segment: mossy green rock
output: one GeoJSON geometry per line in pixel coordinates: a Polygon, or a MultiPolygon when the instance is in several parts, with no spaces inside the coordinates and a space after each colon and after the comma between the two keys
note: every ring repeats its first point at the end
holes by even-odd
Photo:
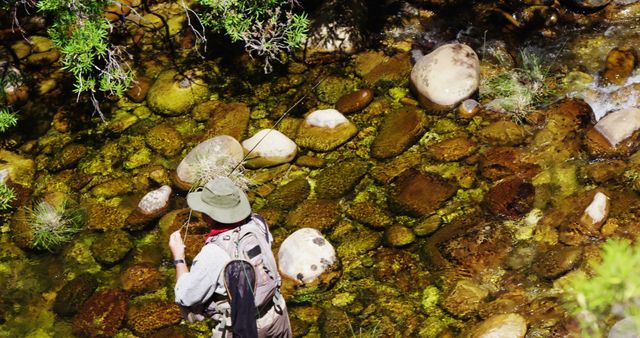
{"type": "Polygon", "coordinates": [[[125,231],[119,230],[111,230],[113,231],[108,231],[98,237],[91,245],[90,249],[95,260],[102,264],[109,266],[113,265],[123,260],[133,247],[133,243],[129,235],[125,231]]]}
{"type": "Polygon", "coordinates": [[[206,132],[204,138],[207,139],[219,135],[228,135],[235,138],[236,140],[241,141],[244,139],[250,120],[250,109],[246,104],[239,102],[232,102],[230,103],[222,103],[218,105],[213,112],[211,117],[207,123],[206,132]]]}
{"type": "Polygon", "coordinates": [[[316,183],[315,191],[318,197],[324,199],[332,199],[339,198],[353,190],[353,189],[367,172],[369,166],[366,161],[359,159],[353,159],[344,161],[330,167],[324,169],[315,177],[316,183]]]}
{"type": "Polygon", "coordinates": [[[127,312],[126,320],[128,325],[132,328],[134,332],[144,335],[160,328],[179,323],[182,318],[181,310],[174,302],[152,301],[142,305],[132,306],[127,312]]]}
{"type": "Polygon", "coordinates": [[[36,171],[36,164],[32,159],[25,157],[19,155],[6,150],[0,149],[0,170],[8,169],[9,173],[9,177],[12,182],[27,187],[31,187],[36,171]]]}
{"type": "Polygon", "coordinates": [[[95,197],[109,198],[124,195],[130,192],[132,188],[132,183],[129,179],[125,178],[117,178],[100,184],[92,188],[91,191],[95,197]]]}
{"type": "Polygon", "coordinates": [[[322,337],[351,337],[353,334],[353,327],[351,321],[345,311],[331,307],[324,308],[320,317],[320,328],[322,337]]]}
{"type": "Polygon", "coordinates": [[[92,230],[103,230],[122,229],[126,224],[126,219],[134,207],[127,208],[122,206],[113,206],[100,202],[96,202],[91,204],[87,207],[89,215],[89,219],[87,227],[92,230]]]}
{"type": "Polygon", "coordinates": [[[358,202],[351,204],[347,210],[347,215],[354,220],[367,225],[375,229],[381,229],[391,225],[392,219],[385,209],[381,208],[372,202],[366,201],[358,202]]]}
{"type": "Polygon", "coordinates": [[[524,142],[527,136],[527,133],[524,128],[511,121],[497,121],[479,130],[478,135],[482,141],[491,145],[515,146],[524,142]]]}
{"type": "Polygon", "coordinates": [[[161,124],[150,129],[145,136],[145,141],[148,146],[163,156],[167,156],[168,157],[176,155],[183,147],[183,141],[179,132],[173,127],[167,124],[161,124]]]}
{"type": "Polygon", "coordinates": [[[404,226],[395,224],[386,229],[384,236],[387,244],[394,247],[399,247],[407,245],[413,243],[415,240],[415,235],[412,230],[404,226]]]}
{"type": "Polygon", "coordinates": [[[358,132],[358,128],[351,122],[342,123],[334,128],[330,128],[314,126],[305,121],[300,126],[295,141],[298,146],[320,152],[324,152],[333,150],[346,142],[358,132]]]}
{"type": "Polygon", "coordinates": [[[340,213],[339,207],[337,203],[329,200],[314,199],[312,200],[307,200],[300,204],[296,209],[289,213],[285,223],[292,229],[306,228],[313,228],[322,231],[331,228],[338,220],[340,213]]]}
{"type": "Polygon", "coordinates": [[[77,167],[87,174],[106,175],[113,171],[114,166],[115,166],[121,162],[123,154],[123,149],[115,142],[109,142],[102,147],[99,151],[92,152],[87,156],[83,157],[77,167]]]}
{"type": "Polygon", "coordinates": [[[66,283],[60,291],[58,291],[53,307],[54,312],[63,316],[70,316],[76,313],[80,307],[93,293],[96,289],[98,285],[96,278],[90,274],[85,273],[66,283]]]}
{"type": "Polygon", "coordinates": [[[348,233],[342,238],[340,243],[336,249],[339,258],[350,257],[358,257],[380,246],[383,237],[377,232],[368,229],[364,227],[361,227],[348,233]]]}
{"type": "Polygon", "coordinates": [[[357,82],[351,79],[343,78],[335,76],[330,76],[320,83],[316,89],[316,94],[319,100],[331,104],[335,104],[343,95],[348,94],[352,92],[357,89],[357,82]]]}
{"type": "Polygon", "coordinates": [[[96,293],[85,302],[76,316],[73,321],[73,331],[76,335],[86,337],[110,337],[114,336],[122,324],[126,313],[128,295],[122,291],[115,289],[105,289],[96,293]]]}
{"type": "Polygon", "coordinates": [[[87,147],[81,144],[72,143],[67,145],[55,154],[49,164],[49,170],[54,171],[58,171],[71,168],[75,165],[85,156],[88,151],[87,147]]]}
{"type": "Polygon", "coordinates": [[[270,207],[278,209],[291,209],[297,205],[308,197],[311,189],[309,183],[306,178],[297,178],[279,187],[267,197],[267,203],[270,207]]]}
{"type": "Polygon", "coordinates": [[[153,155],[151,149],[144,147],[129,155],[123,164],[123,167],[128,170],[137,168],[151,163],[153,155]]]}
{"type": "Polygon", "coordinates": [[[420,109],[413,107],[406,107],[392,112],[385,117],[377,135],[371,147],[371,156],[375,158],[382,159],[390,158],[399,155],[420,139],[426,130],[427,119],[425,113],[420,109]]]}
{"type": "Polygon", "coordinates": [[[192,74],[187,74],[191,76],[180,75],[175,70],[168,70],[160,73],[147,94],[147,101],[150,108],[158,113],[171,116],[176,116],[184,114],[190,111],[192,107],[199,103],[206,101],[210,93],[206,83],[192,74]]]}

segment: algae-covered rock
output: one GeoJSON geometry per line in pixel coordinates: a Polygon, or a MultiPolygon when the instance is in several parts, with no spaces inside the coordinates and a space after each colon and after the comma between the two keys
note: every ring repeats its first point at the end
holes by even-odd
{"type": "Polygon", "coordinates": [[[555,279],[576,267],[580,262],[583,255],[583,247],[567,246],[559,244],[548,248],[538,254],[535,266],[535,271],[538,276],[549,279],[555,279]]]}
{"type": "Polygon", "coordinates": [[[133,169],[138,168],[147,164],[151,163],[153,155],[152,151],[146,147],[142,147],[129,155],[123,163],[123,168],[130,170],[133,169]]]}
{"type": "Polygon", "coordinates": [[[120,205],[114,206],[100,202],[95,202],[90,204],[87,208],[89,216],[88,219],[88,228],[92,230],[101,230],[122,229],[125,225],[125,221],[132,209],[120,205]]]}
{"type": "Polygon", "coordinates": [[[399,247],[407,245],[413,243],[415,239],[415,235],[412,230],[404,226],[397,224],[395,224],[386,229],[384,234],[385,240],[387,244],[393,247],[399,247]]]}
{"type": "Polygon", "coordinates": [[[343,144],[356,134],[358,130],[357,127],[344,117],[341,113],[334,109],[327,109],[315,111],[307,116],[299,128],[295,140],[298,145],[315,151],[324,152],[332,150],[343,144]]]}
{"type": "Polygon", "coordinates": [[[320,317],[320,329],[322,337],[349,337],[352,333],[353,327],[350,319],[344,311],[331,307],[327,308],[324,308],[320,317]]]}
{"type": "Polygon", "coordinates": [[[514,146],[520,144],[525,141],[527,134],[523,127],[511,121],[497,121],[481,129],[478,133],[478,135],[482,141],[492,145],[514,146]]]}
{"type": "Polygon", "coordinates": [[[285,277],[304,283],[310,283],[320,276],[326,270],[332,268],[332,265],[337,261],[334,247],[326,240],[318,230],[309,228],[304,228],[296,231],[286,238],[282,243],[278,252],[278,263],[279,269],[285,277]]]}
{"type": "Polygon", "coordinates": [[[412,68],[410,53],[399,53],[391,57],[387,57],[382,54],[378,54],[374,52],[364,52],[360,56],[356,61],[359,65],[359,70],[366,84],[372,87],[378,93],[384,93],[389,88],[401,86],[406,86],[412,68]],[[367,62],[363,60],[368,59],[367,62]]]}
{"type": "Polygon", "coordinates": [[[382,237],[378,232],[370,230],[365,227],[361,227],[351,231],[342,237],[341,241],[336,250],[338,254],[338,257],[358,257],[380,246],[382,242],[382,237]]]}
{"type": "Polygon", "coordinates": [[[466,318],[476,313],[480,305],[488,295],[488,290],[470,280],[459,280],[447,294],[444,299],[442,304],[445,309],[457,317],[466,318]]]}
{"type": "Polygon", "coordinates": [[[167,124],[162,124],[152,128],[146,133],[145,138],[146,144],[160,154],[160,155],[169,157],[177,154],[183,148],[183,142],[180,133],[173,127],[167,124]]]}
{"type": "Polygon", "coordinates": [[[91,152],[87,156],[83,157],[77,167],[86,174],[93,175],[106,175],[113,171],[113,168],[121,162],[124,152],[120,145],[116,142],[108,142],[97,151],[91,152]]]}
{"type": "Polygon", "coordinates": [[[126,320],[128,325],[138,334],[147,334],[160,328],[176,324],[182,319],[181,309],[174,302],[152,301],[145,304],[133,306],[127,311],[126,320]]]}
{"type": "Polygon", "coordinates": [[[324,169],[315,177],[316,183],[315,191],[318,197],[324,199],[334,199],[339,198],[348,193],[355,187],[368,170],[368,164],[366,161],[359,159],[353,159],[344,161],[324,169]]]}
{"type": "Polygon", "coordinates": [[[216,106],[208,122],[204,138],[210,138],[219,135],[228,135],[239,141],[243,139],[249,123],[250,117],[250,109],[245,103],[237,102],[232,102],[230,103],[222,103],[216,106]]]}
{"type": "Polygon", "coordinates": [[[36,171],[36,164],[32,159],[25,157],[19,155],[6,150],[0,149],[0,171],[4,170],[8,170],[8,176],[11,182],[18,184],[25,187],[31,187],[36,171]]]}
{"type": "Polygon", "coordinates": [[[426,116],[423,111],[414,107],[405,107],[401,109],[393,111],[386,116],[371,147],[371,156],[375,158],[382,159],[390,158],[401,154],[418,140],[426,130],[426,116]]]}
{"type": "Polygon", "coordinates": [[[400,176],[390,197],[391,208],[401,213],[405,213],[417,217],[427,216],[437,209],[448,199],[454,195],[456,191],[456,187],[442,178],[434,174],[423,174],[411,168],[400,176]]]}
{"type": "Polygon", "coordinates": [[[173,70],[167,70],[160,73],[149,90],[147,97],[147,101],[150,107],[155,111],[161,114],[172,116],[182,115],[190,111],[192,107],[201,102],[203,102],[209,97],[209,89],[206,83],[202,80],[198,78],[199,74],[190,71],[183,74],[179,74],[173,70]]]}
{"type": "Polygon", "coordinates": [[[375,229],[382,229],[390,225],[393,220],[386,210],[380,207],[374,203],[369,201],[363,201],[361,202],[356,202],[350,205],[347,210],[347,215],[354,220],[367,225],[375,229]]]}
{"type": "Polygon", "coordinates": [[[77,164],[85,155],[88,151],[87,147],[81,144],[72,143],[67,145],[54,155],[51,160],[49,164],[49,169],[52,171],[58,171],[71,168],[77,164]]]}
{"type": "Polygon", "coordinates": [[[437,215],[432,215],[421,220],[413,229],[414,233],[418,236],[425,236],[430,234],[436,231],[439,227],[442,222],[441,216],[437,215]]]}
{"type": "Polygon", "coordinates": [[[73,320],[73,332],[79,336],[98,337],[114,336],[122,324],[126,312],[127,300],[127,296],[124,292],[114,289],[104,289],[90,297],[82,306],[73,320]]]}
{"type": "Polygon", "coordinates": [[[297,206],[298,207],[289,213],[286,220],[287,225],[292,228],[313,228],[321,231],[329,229],[337,222],[339,215],[339,207],[336,201],[317,199],[312,200],[307,200],[297,206]]]}
{"type": "Polygon", "coordinates": [[[98,285],[96,278],[90,274],[85,273],[66,283],[57,294],[53,307],[54,312],[62,316],[70,316],[75,314],[81,306],[94,292],[98,285]]]}
{"type": "Polygon", "coordinates": [[[446,162],[457,161],[474,153],[477,148],[476,143],[468,138],[463,136],[459,136],[445,140],[427,147],[429,155],[436,160],[446,162]]]}
{"type": "Polygon", "coordinates": [[[306,178],[297,178],[279,187],[267,197],[267,203],[269,207],[280,209],[285,209],[285,210],[293,208],[308,197],[311,189],[309,183],[306,178]]]}
{"type": "Polygon", "coordinates": [[[128,193],[132,190],[132,183],[130,179],[126,178],[118,178],[116,179],[110,180],[95,186],[91,190],[94,196],[98,197],[107,198],[111,198],[117,196],[124,195],[128,193]]]}
{"type": "Polygon", "coordinates": [[[534,164],[528,163],[525,159],[524,153],[521,149],[510,147],[493,147],[486,151],[482,156],[480,160],[480,172],[482,176],[491,180],[492,181],[496,181],[502,178],[517,174],[523,177],[532,177],[537,173],[538,169],[534,164]]]}
{"type": "Polygon", "coordinates": [[[95,260],[102,264],[109,266],[113,265],[123,260],[133,247],[133,243],[128,233],[121,230],[112,230],[106,232],[98,237],[91,245],[90,249],[95,260]]]}
{"type": "Polygon", "coordinates": [[[136,115],[122,110],[118,110],[115,114],[113,118],[109,121],[108,125],[108,129],[116,133],[121,133],[136,123],[140,118],[136,115]]]}
{"type": "MultiPolygon", "coordinates": [[[[418,257],[412,255],[406,250],[384,247],[377,249],[372,259],[375,261],[374,270],[374,276],[379,282],[394,286],[404,293],[410,293],[420,291],[424,293],[424,289],[429,287],[429,274],[418,257]]],[[[435,297],[439,296],[436,293],[435,297]]]]}
{"type": "Polygon", "coordinates": [[[152,291],[160,287],[162,281],[162,277],[157,267],[147,264],[137,264],[127,268],[120,276],[122,286],[125,291],[136,292],[152,291]]]}
{"type": "Polygon", "coordinates": [[[339,77],[335,76],[329,76],[322,81],[318,86],[315,91],[317,96],[321,101],[331,104],[335,104],[342,96],[351,92],[357,87],[357,83],[353,80],[339,77]]]}
{"type": "Polygon", "coordinates": [[[614,48],[607,56],[605,66],[601,76],[601,85],[607,86],[608,85],[624,85],[628,77],[632,74],[637,62],[637,56],[636,51],[632,48],[614,48]]]}

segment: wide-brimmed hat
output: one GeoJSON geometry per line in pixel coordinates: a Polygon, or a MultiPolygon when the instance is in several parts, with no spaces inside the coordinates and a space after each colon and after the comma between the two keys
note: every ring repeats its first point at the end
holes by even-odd
{"type": "Polygon", "coordinates": [[[248,217],[251,213],[251,208],[246,194],[228,178],[221,176],[208,181],[203,187],[187,195],[187,203],[191,209],[204,213],[217,222],[230,224],[238,222],[248,217]]]}

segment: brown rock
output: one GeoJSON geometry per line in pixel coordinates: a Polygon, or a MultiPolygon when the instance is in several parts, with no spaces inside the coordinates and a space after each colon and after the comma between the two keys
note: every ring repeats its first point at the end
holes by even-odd
{"type": "Polygon", "coordinates": [[[637,58],[636,51],[632,48],[615,48],[610,51],[606,58],[605,68],[602,73],[601,82],[602,85],[623,85],[632,73],[635,67],[637,58]]]}
{"type": "Polygon", "coordinates": [[[586,175],[590,178],[595,182],[600,184],[608,181],[613,180],[621,176],[627,168],[626,162],[621,160],[607,160],[603,161],[597,162],[587,164],[584,168],[586,175]]]}
{"type": "Polygon", "coordinates": [[[216,100],[211,101],[207,101],[199,104],[195,106],[192,110],[192,114],[193,118],[197,121],[207,121],[221,102],[216,100]]]}
{"type": "Polygon", "coordinates": [[[207,139],[219,135],[228,135],[233,137],[238,141],[243,140],[250,120],[250,109],[245,103],[233,102],[231,103],[222,103],[217,106],[207,125],[207,131],[202,139],[207,139]]]}
{"type": "Polygon", "coordinates": [[[163,278],[157,268],[146,264],[140,264],[138,265],[134,265],[126,269],[122,274],[120,279],[124,290],[135,292],[151,291],[160,287],[163,278]]]}
{"type": "Polygon", "coordinates": [[[537,275],[544,278],[555,279],[576,267],[580,262],[583,252],[582,247],[572,247],[559,244],[540,251],[536,260],[535,270],[537,275]]]}
{"type": "Polygon", "coordinates": [[[120,327],[125,316],[127,304],[127,297],[125,293],[115,289],[105,289],[95,294],[85,302],[73,320],[73,332],[77,335],[91,337],[110,337],[114,336],[120,327]]]}
{"type": "Polygon", "coordinates": [[[587,129],[587,130],[584,136],[584,145],[591,156],[596,157],[624,157],[628,156],[637,150],[640,145],[640,130],[635,132],[632,136],[621,142],[614,148],[605,137],[592,126],[587,129]]]}
{"type": "Polygon", "coordinates": [[[321,168],[325,166],[325,160],[321,158],[313,156],[307,155],[302,155],[297,158],[295,163],[297,164],[295,165],[302,166],[312,168],[321,168]]]}
{"type": "Polygon", "coordinates": [[[528,163],[524,160],[522,151],[516,148],[506,147],[495,147],[490,149],[484,154],[480,160],[480,166],[479,166],[481,175],[493,181],[516,174],[522,177],[533,177],[539,171],[536,165],[528,163]]]}
{"type": "Polygon", "coordinates": [[[407,83],[411,72],[412,67],[409,53],[400,53],[378,64],[362,78],[369,86],[376,86],[385,88],[395,86],[399,86],[407,83]]]}
{"type": "Polygon", "coordinates": [[[136,81],[131,84],[131,88],[125,93],[133,102],[140,103],[144,101],[151,85],[153,82],[153,80],[147,77],[143,76],[136,77],[136,81]]]}
{"type": "Polygon", "coordinates": [[[488,126],[481,129],[478,134],[481,140],[489,144],[494,145],[513,146],[518,145],[524,142],[527,134],[523,127],[511,121],[499,121],[493,123],[488,126]]]}
{"type": "Polygon", "coordinates": [[[439,161],[448,162],[457,161],[472,154],[477,148],[476,143],[468,138],[463,136],[458,136],[429,146],[427,150],[431,157],[439,161]]]}
{"type": "Polygon", "coordinates": [[[346,114],[358,111],[365,108],[373,99],[374,95],[373,91],[367,88],[365,89],[361,89],[355,92],[348,94],[344,95],[338,99],[335,105],[335,108],[342,113],[346,114]]]}
{"type": "Polygon", "coordinates": [[[289,226],[295,229],[308,227],[317,229],[321,231],[329,229],[337,222],[340,214],[339,206],[336,202],[327,200],[316,200],[307,200],[298,205],[296,209],[289,213],[287,217],[286,222],[289,226]]]}
{"type": "Polygon", "coordinates": [[[442,178],[434,174],[423,174],[413,169],[409,169],[399,177],[391,197],[390,201],[392,208],[415,217],[427,216],[437,209],[448,199],[454,195],[457,190],[455,186],[442,178]]]}
{"type": "Polygon", "coordinates": [[[460,280],[455,285],[445,297],[442,304],[445,309],[456,316],[464,318],[472,315],[477,312],[480,305],[488,295],[488,290],[477,284],[469,280],[460,280]]]}
{"type": "Polygon", "coordinates": [[[152,302],[139,306],[132,307],[127,313],[127,323],[137,334],[146,334],[150,332],[161,328],[179,323],[182,318],[181,310],[176,304],[172,302],[152,301],[152,302]]]}
{"type": "Polygon", "coordinates": [[[421,110],[414,107],[404,107],[404,108],[394,111],[385,116],[378,133],[371,147],[371,156],[375,158],[382,159],[390,158],[398,155],[405,151],[419,139],[424,134],[427,121],[425,113],[421,110]]]}
{"type": "Polygon", "coordinates": [[[484,204],[491,213],[499,218],[512,219],[518,218],[529,212],[533,206],[534,198],[534,188],[532,184],[516,177],[504,180],[490,189],[485,196],[484,204]]]}
{"type": "Polygon", "coordinates": [[[104,9],[105,17],[108,21],[114,22],[122,19],[130,13],[132,5],[130,0],[121,0],[116,2],[113,2],[108,6],[104,9]]]}

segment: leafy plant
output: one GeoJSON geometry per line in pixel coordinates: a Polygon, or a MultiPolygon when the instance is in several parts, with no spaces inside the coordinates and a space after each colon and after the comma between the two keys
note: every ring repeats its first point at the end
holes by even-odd
{"type": "Polygon", "coordinates": [[[514,68],[503,72],[492,78],[482,80],[480,86],[480,95],[481,99],[492,100],[487,104],[487,108],[498,111],[510,114],[516,122],[522,122],[526,115],[539,106],[550,102],[556,94],[549,84],[551,80],[549,73],[549,67],[543,65],[542,61],[538,56],[523,48],[519,54],[519,60],[520,67],[514,68]]]}
{"type": "Polygon", "coordinates": [[[5,183],[4,182],[0,182],[0,211],[2,211],[7,210],[11,208],[11,203],[16,199],[14,190],[5,183]]]}
{"type": "Polygon", "coordinates": [[[584,273],[579,273],[572,276],[564,288],[565,307],[578,319],[584,337],[602,337],[606,328],[611,320],[618,320],[624,318],[634,318],[640,314],[640,281],[637,276],[640,269],[640,244],[632,245],[626,240],[615,240],[611,239],[601,245],[601,262],[590,262],[591,276],[584,273]]]}
{"type": "Polygon", "coordinates": [[[4,107],[6,108],[0,108],[0,132],[4,132],[7,129],[16,125],[18,120],[17,121],[17,116],[16,114],[11,112],[8,108],[4,107]]]}
{"type": "Polygon", "coordinates": [[[57,207],[45,201],[41,201],[33,208],[27,208],[26,213],[27,220],[31,227],[33,238],[33,244],[34,248],[52,251],[71,240],[75,234],[81,230],[84,224],[85,216],[83,212],[79,210],[70,210],[63,204],[57,207]]]}
{"type": "Polygon", "coordinates": [[[269,0],[265,1],[247,0],[227,0],[223,1],[211,0],[196,0],[207,8],[207,12],[201,14],[202,20],[205,25],[216,31],[225,33],[233,42],[243,41],[246,49],[250,54],[259,56],[264,58],[265,62],[264,70],[268,73],[272,70],[271,61],[280,59],[280,52],[287,52],[300,47],[306,38],[309,24],[307,14],[294,14],[294,7],[298,2],[287,0],[269,0]]]}

